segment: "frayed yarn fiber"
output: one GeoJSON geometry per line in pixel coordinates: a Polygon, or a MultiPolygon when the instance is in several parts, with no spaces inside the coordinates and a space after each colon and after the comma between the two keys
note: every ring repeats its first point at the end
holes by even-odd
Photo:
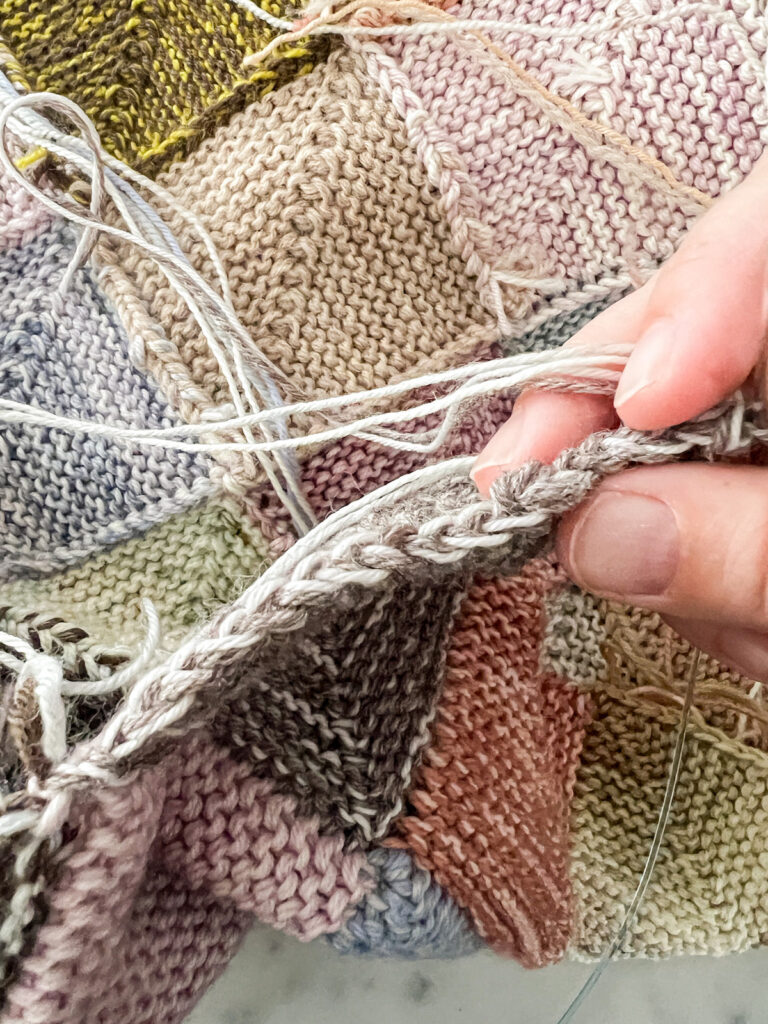
{"type": "MultiPolygon", "coordinates": [[[[603,0],[539,0],[323,7],[211,0],[46,4],[0,0],[0,988],[1,1024],[145,1024],[181,1022],[227,965],[254,920],[347,955],[450,959],[488,949],[534,968],[568,958],[599,959],[618,935],[622,957],[738,952],[766,943],[768,718],[762,687],[700,656],[675,794],[645,896],[625,932],[621,930],[655,835],[694,651],[656,615],[596,598],[568,583],[552,552],[556,523],[602,480],[633,465],[762,458],[768,435],[764,406],[740,394],[668,432],[600,432],[546,465],[528,464],[481,498],[468,477],[474,456],[508,417],[521,388],[535,386],[611,394],[620,373],[595,353],[560,347],[597,315],[648,279],[711,202],[744,179],[768,143],[767,24],[759,4],[657,3],[625,12],[603,0]]],[[[605,339],[619,368],[628,354],[616,339],[605,339]]]]}

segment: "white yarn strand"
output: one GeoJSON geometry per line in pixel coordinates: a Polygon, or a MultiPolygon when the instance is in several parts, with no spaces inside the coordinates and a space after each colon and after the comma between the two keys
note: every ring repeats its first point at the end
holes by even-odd
{"type": "MultiPolygon", "coordinates": [[[[310,3],[299,20],[308,22],[299,30],[308,37],[319,35],[361,36],[370,38],[383,37],[413,37],[433,35],[459,35],[473,31],[530,37],[543,44],[565,41],[577,43],[595,38],[611,38],[618,40],[636,29],[646,29],[654,25],[666,25],[692,15],[705,13],[719,24],[724,20],[724,10],[718,3],[703,1],[669,4],[654,12],[650,10],[628,16],[615,12],[611,16],[588,19],[575,26],[561,26],[520,19],[466,18],[443,18],[437,10],[434,15],[422,8],[410,9],[406,0],[396,5],[402,17],[417,19],[405,23],[371,26],[340,23],[323,24],[321,18],[343,4],[328,4],[321,1],[316,4],[310,3]],[[319,23],[313,25],[312,16],[318,17],[319,23]]],[[[742,50],[746,65],[758,74],[762,73],[762,61],[752,44],[747,28],[729,19],[728,24],[742,50]]],[[[375,13],[378,9],[375,0],[361,10],[375,13]]],[[[246,59],[246,64],[255,63],[259,54],[246,59]]],[[[295,24],[289,23],[289,32],[297,31],[295,24]]],[[[753,20],[758,25],[759,16],[753,20]]]]}
{"type": "Polygon", "coordinates": [[[251,0],[231,0],[234,6],[243,9],[277,30],[284,31],[290,30],[292,26],[291,22],[277,17],[273,15],[259,6],[251,0]]]}
{"type": "Polygon", "coordinates": [[[159,647],[161,636],[161,625],[158,613],[152,601],[147,598],[142,598],[140,604],[146,627],[145,637],[136,655],[127,665],[103,679],[87,681],[62,681],[61,692],[63,696],[101,696],[129,688],[151,664],[159,647]]]}
{"type": "MultiPolygon", "coordinates": [[[[173,728],[192,710],[207,680],[213,660],[220,664],[265,641],[265,609],[270,617],[278,614],[277,630],[287,632],[300,627],[308,608],[333,599],[341,586],[376,586],[414,557],[433,563],[454,561],[474,548],[504,545],[517,531],[554,514],[521,506],[518,512],[498,512],[498,518],[487,518],[494,505],[479,499],[447,515],[427,518],[402,550],[389,547],[369,524],[374,508],[381,515],[436,482],[465,484],[472,457],[445,461],[392,482],[333,514],[308,536],[301,539],[204,630],[189,638],[178,650],[143,675],[101,733],[53,771],[36,797],[44,808],[33,829],[45,836],[61,825],[74,791],[94,781],[112,782],[116,777],[113,766],[134,755],[147,741],[173,728]],[[362,550],[370,550],[377,565],[360,564],[362,550]],[[380,544],[384,560],[374,555],[380,544]],[[432,543],[433,534],[441,539],[439,544],[432,543]],[[479,520],[486,523],[478,532],[479,520]]],[[[696,447],[719,453],[742,451],[753,442],[768,443],[768,429],[754,419],[755,409],[750,405],[750,421],[744,419],[744,400],[739,397],[702,418],[659,437],[642,437],[627,429],[603,436],[599,445],[607,464],[617,468],[642,452],[644,463],[667,461],[696,447]],[[731,429],[733,417],[745,429],[737,438],[731,429]]],[[[0,818],[0,835],[29,828],[27,820],[0,818]]]]}
{"type": "Polygon", "coordinates": [[[0,631],[0,645],[12,650],[14,655],[0,650],[0,664],[16,674],[16,688],[21,689],[28,683],[32,684],[42,726],[40,744],[43,753],[53,766],[60,764],[67,757],[67,721],[65,697],[103,696],[122,689],[127,690],[151,665],[158,649],[161,632],[160,619],[154,604],[147,598],[141,598],[141,608],[146,624],[146,635],[135,658],[127,665],[103,679],[70,681],[64,679],[64,668],[62,662],[53,656],[36,650],[30,643],[10,634],[0,631]]]}
{"type": "MultiPolygon", "coordinates": [[[[14,91],[11,98],[0,97],[0,163],[11,178],[52,211],[89,232],[101,233],[139,248],[152,259],[189,308],[221,369],[237,412],[245,416],[247,412],[240,395],[242,389],[252,412],[260,408],[252,389],[251,381],[242,361],[242,347],[253,348],[250,336],[234,314],[227,286],[222,297],[195,270],[183,254],[164,223],[112,168],[122,164],[104,155],[95,129],[86,114],[71,101],[50,92],[18,95],[14,91]],[[103,173],[107,192],[128,226],[128,231],[107,224],[94,216],[88,217],[54,200],[21,173],[13,162],[4,142],[13,117],[13,135],[30,144],[39,145],[90,175],[93,184],[103,173]],[[60,132],[34,109],[41,104],[63,111],[83,130],[86,141],[60,132]],[[218,339],[218,333],[235,361],[234,373],[218,339]],[[148,223],[156,241],[149,240],[142,231],[148,223]]],[[[285,487],[271,465],[267,448],[255,450],[268,478],[291,514],[300,533],[305,533],[314,521],[312,510],[301,490],[295,468],[278,454],[275,459],[279,472],[289,486],[285,487]]],[[[276,368],[258,353],[259,375],[256,383],[264,402],[271,410],[271,417],[261,428],[266,438],[272,437],[272,427],[281,421],[279,410],[282,400],[270,374],[276,368]]],[[[81,258],[85,247],[80,239],[75,258],[81,258]]],[[[220,262],[215,264],[220,281],[225,277],[220,262]]],[[[210,252],[213,243],[203,238],[206,249],[210,252]]],[[[5,78],[4,92],[9,96],[8,82],[5,78]]],[[[136,171],[127,175],[137,181],[136,171]]]]}
{"type": "Polygon", "coordinates": [[[286,420],[313,412],[327,413],[350,404],[361,405],[398,398],[410,391],[425,389],[466,376],[466,380],[452,391],[414,406],[378,412],[310,433],[299,433],[260,442],[188,440],[199,435],[214,436],[261,423],[271,415],[269,411],[219,420],[209,420],[204,424],[187,424],[154,430],[130,428],[61,416],[25,404],[0,399],[0,422],[39,425],[85,435],[107,437],[119,443],[174,449],[187,452],[286,451],[357,437],[399,450],[431,452],[444,445],[462,409],[484,397],[534,386],[611,395],[630,350],[628,345],[616,345],[595,350],[575,348],[523,354],[475,364],[441,374],[432,374],[369,391],[285,406],[281,412],[286,420]],[[390,428],[399,423],[411,423],[441,412],[447,415],[440,427],[418,432],[393,432],[390,428]]]}

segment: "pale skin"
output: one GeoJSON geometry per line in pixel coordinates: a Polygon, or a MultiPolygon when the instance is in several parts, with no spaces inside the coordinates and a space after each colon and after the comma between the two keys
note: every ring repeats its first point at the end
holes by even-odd
{"type": "MultiPolygon", "coordinates": [[[[669,427],[700,414],[743,385],[768,393],[766,350],[768,339],[768,152],[740,185],[721,198],[697,221],[674,256],[645,285],[597,317],[567,344],[594,347],[623,341],[634,346],[613,399],[571,393],[529,392],[518,400],[513,413],[478,458],[473,475],[479,490],[486,495],[495,477],[532,459],[550,461],[564,448],[578,443],[592,432],[624,424],[639,431],[669,427]]],[[[590,591],[659,611],[681,635],[749,677],[768,682],[768,467],[689,464],[634,468],[605,481],[580,507],[564,518],[557,536],[557,556],[573,580],[590,591]]]]}

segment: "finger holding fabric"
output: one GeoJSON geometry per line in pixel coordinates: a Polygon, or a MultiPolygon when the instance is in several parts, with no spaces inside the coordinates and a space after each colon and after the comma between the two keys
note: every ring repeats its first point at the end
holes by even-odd
{"type": "MultiPolygon", "coordinates": [[[[716,203],[693,228],[676,254],[645,286],[597,317],[568,343],[592,347],[620,340],[634,345],[613,401],[595,396],[536,392],[521,396],[509,421],[501,428],[478,459],[472,476],[486,495],[497,476],[534,458],[546,462],[595,431],[623,424],[638,430],[665,429],[706,411],[752,377],[765,394],[764,359],[768,325],[768,153],[743,183],[716,203]]],[[[630,470],[604,482],[587,501],[564,519],[558,538],[558,555],[572,578],[587,590],[659,611],[683,636],[726,663],[752,677],[768,681],[768,468],[679,465],[630,470]]]]}
{"type": "Polygon", "coordinates": [[[703,649],[751,677],[768,681],[768,468],[745,466],[714,466],[706,464],[682,464],[636,468],[606,480],[579,508],[565,517],[557,539],[558,557],[573,580],[587,590],[658,611],[683,635],[703,649]]]}
{"type": "Polygon", "coordinates": [[[535,392],[521,396],[509,421],[494,436],[479,457],[472,475],[480,490],[487,495],[494,478],[536,457],[548,462],[559,451],[612,424],[614,413],[629,427],[644,430],[666,428],[704,412],[742,384],[760,362],[768,328],[768,157],[765,153],[742,184],[719,200],[694,226],[675,255],[642,288],[614,304],[588,324],[567,343],[568,347],[598,347],[623,341],[635,345],[623,373],[613,403],[584,396],[535,392]]]}

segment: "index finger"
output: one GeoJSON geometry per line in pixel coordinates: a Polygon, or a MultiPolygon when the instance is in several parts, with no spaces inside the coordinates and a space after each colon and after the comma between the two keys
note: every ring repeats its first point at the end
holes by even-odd
{"type": "MultiPolygon", "coordinates": [[[[510,419],[498,430],[478,458],[472,472],[473,479],[481,493],[487,496],[494,481],[501,474],[515,469],[532,459],[550,463],[563,449],[577,445],[591,433],[616,426],[618,420],[611,397],[577,393],[542,391],[531,391],[524,394],[516,402],[510,419]]],[[[641,328],[649,287],[645,286],[617,302],[596,317],[575,334],[563,347],[587,347],[594,350],[621,342],[633,343],[641,328]]]]}

